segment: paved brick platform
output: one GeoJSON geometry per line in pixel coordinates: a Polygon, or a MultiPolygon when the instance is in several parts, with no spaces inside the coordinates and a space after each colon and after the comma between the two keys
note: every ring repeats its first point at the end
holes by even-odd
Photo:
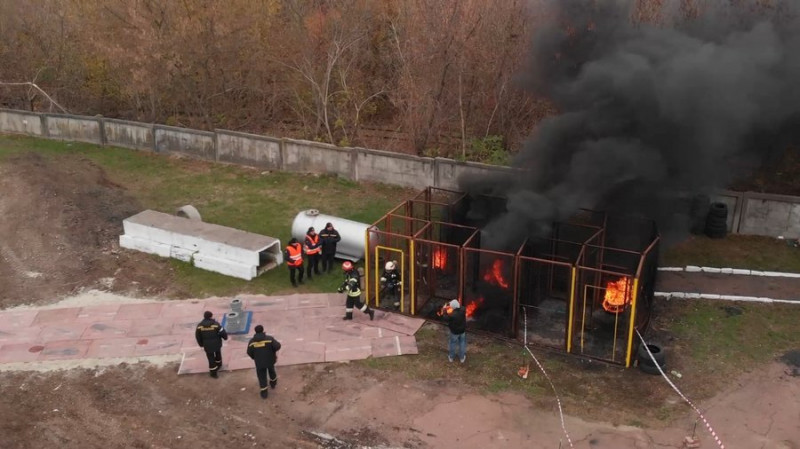
{"type": "MultiPolygon", "coordinates": [[[[208,372],[206,357],[194,338],[194,330],[204,310],[211,310],[219,321],[228,310],[231,298],[210,298],[203,300],[103,304],[93,306],[0,311],[0,363],[30,363],[64,360],[118,358],[184,354],[178,374],[208,372]]],[[[415,333],[424,324],[423,320],[377,310],[374,321],[356,310],[353,321],[342,321],[344,296],[336,294],[298,294],[289,296],[242,295],[244,309],[253,313],[250,335],[232,335],[223,347],[223,370],[250,369],[254,365],[246,354],[246,346],[254,326],[260,324],[284,346],[279,354],[278,365],[330,362],[413,354],[417,353],[415,333]]]]}

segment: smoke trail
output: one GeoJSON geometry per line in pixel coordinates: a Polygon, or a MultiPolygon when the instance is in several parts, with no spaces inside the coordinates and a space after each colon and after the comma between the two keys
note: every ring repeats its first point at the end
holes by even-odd
{"type": "Polygon", "coordinates": [[[750,2],[740,1],[707,11],[698,19],[666,27],[632,23],[629,2],[593,2],[586,0],[555,0],[553,20],[533,37],[532,63],[526,77],[528,88],[552,101],[561,114],[542,121],[513,164],[527,171],[516,180],[506,177],[465,178],[461,187],[466,191],[507,197],[506,211],[485,227],[494,247],[512,247],[529,235],[544,235],[553,221],[568,219],[580,207],[647,215],[657,220],[662,231],[686,224],[677,214],[675,198],[682,192],[706,193],[722,187],[766,157],[800,129],[800,25],[787,3],[767,10],[754,10],[750,2]]]}

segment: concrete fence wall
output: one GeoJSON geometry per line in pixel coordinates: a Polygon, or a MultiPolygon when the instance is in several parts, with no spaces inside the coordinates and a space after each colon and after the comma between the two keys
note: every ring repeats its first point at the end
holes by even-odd
{"type": "MultiPolygon", "coordinates": [[[[174,153],[195,158],[250,166],[279,171],[332,174],[355,181],[375,181],[402,186],[419,188],[431,185],[435,187],[457,190],[461,177],[489,173],[512,176],[518,174],[516,169],[469,162],[460,162],[445,158],[427,158],[362,148],[343,148],[321,143],[256,135],[223,130],[212,132],[104,118],[59,114],[42,114],[23,111],[0,109],[0,133],[20,134],[54,139],[86,142],[170,154],[174,153]]],[[[723,192],[711,199],[727,203],[729,209],[728,228],[733,233],[800,238],[800,197],[743,192],[723,192]]]]}

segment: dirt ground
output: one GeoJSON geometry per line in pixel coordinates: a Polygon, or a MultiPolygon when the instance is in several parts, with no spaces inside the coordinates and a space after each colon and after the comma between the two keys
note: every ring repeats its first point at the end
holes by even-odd
{"type": "Polygon", "coordinates": [[[87,159],[64,157],[54,160],[45,158],[35,153],[25,153],[0,166],[0,280],[0,308],[26,303],[50,303],[57,297],[74,293],[82,289],[98,288],[123,293],[154,295],[172,295],[171,268],[167,262],[139,253],[119,250],[118,238],[122,231],[122,220],[142,210],[122,187],[111,182],[100,168],[87,159]]]}
{"type": "MultiPolygon", "coordinates": [[[[555,400],[548,405],[535,404],[518,393],[481,394],[448,379],[417,380],[396,372],[383,377],[352,364],[324,364],[283,368],[279,373],[279,386],[265,402],[258,397],[255,375],[249,371],[227,373],[215,380],[203,375],[177,376],[177,364],[173,362],[160,366],[144,364],[44,372],[3,372],[0,378],[0,447],[14,449],[48,447],[71,448],[175,448],[186,447],[353,448],[357,447],[458,448],[514,447],[545,448],[570,447],[564,435],[555,400]]],[[[44,304],[87,288],[99,288],[129,295],[179,297],[167,262],[117,248],[122,219],[141,210],[135,201],[88,160],[69,158],[52,162],[31,154],[14,158],[0,170],[0,308],[31,303],[44,304]]],[[[793,353],[774,363],[733,381],[729,389],[701,406],[729,448],[800,449],[800,356],[793,353]]],[[[575,448],[678,448],[686,435],[691,433],[696,416],[687,406],[686,415],[662,430],[617,426],[598,420],[592,423],[572,416],[567,408],[565,423],[575,448]]],[[[705,447],[716,447],[701,425],[696,429],[705,447]]]]}

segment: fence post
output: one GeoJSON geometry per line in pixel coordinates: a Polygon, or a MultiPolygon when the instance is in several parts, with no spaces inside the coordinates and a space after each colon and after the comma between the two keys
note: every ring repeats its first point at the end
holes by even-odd
{"type": "Polygon", "coordinates": [[[42,137],[49,138],[48,122],[47,118],[47,114],[41,112],[40,116],[42,133],[42,137]]]}
{"type": "Polygon", "coordinates": [[[105,126],[105,120],[103,116],[99,115],[97,116],[99,127],[100,141],[102,146],[106,146],[107,144],[107,138],[105,126]]]}
{"type": "Polygon", "coordinates": [[[350,151],[348,152],[350,159],[349,161],[350,165],[350,177],[353,182],[358,182],[359,178],[358,169],[359,148],[349,148],[350,151]]]}
{"type": "Polygon", "coordinates": [[[438,157],[433,157],[433,187],[438,188],[442,187],[441,186],[440,180],[439,159],[438,157]]]}
{"type": "Polygon", "coordinates": [[[286,151],[287,153],[286,146],[286,138],[280,138],[279,143],[279,163],[278,161],[279,170],[283,172],[286,171],[286,158],[287,160],[286,151]]]}

